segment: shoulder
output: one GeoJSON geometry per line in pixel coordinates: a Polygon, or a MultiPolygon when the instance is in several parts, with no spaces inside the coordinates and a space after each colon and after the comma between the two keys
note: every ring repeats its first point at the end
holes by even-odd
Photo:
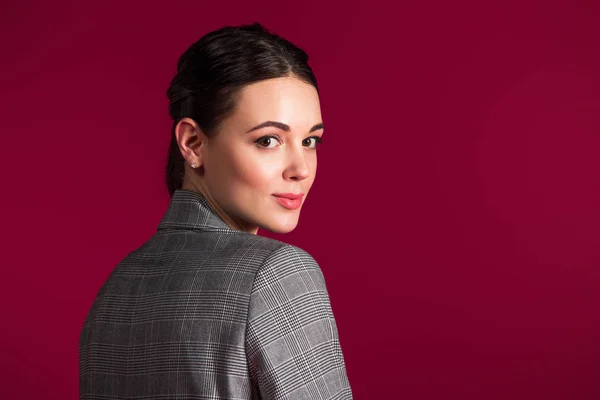
{"type": "Polygon", "coordinates": [[[301,286],[305,290],[325,290],[325,281],[320,266],[313,257],[306,250],[294,245],[283,243],[278,247],[265,259],[257,273],[254,285],[254,291],[270,286],[276,283],[286,286],[294,286],[299,290],[301,286]]]}
{"type": "Polygon", "coordinates": [[[310,268],[319,267],[315,260],[306,250],[294,245],[282,243],[282,245],[276,248],[267,259],[266,262],[271,264],[286,265],[294,266],[298,268],[310,268]]]}
{"type": "Polygon", "coordinates": [[[286,243],[279,240],[255,234],[247,233],[238,233],[239,237],[244,242],[246,247],[251,247],[260,248],[269,251],[269,254],[281,248],[289,245],[286,243]]]}
{"type": "Polygon", "coordinates": [[[266,251],[266,256],[262,261],[263,266],[277,266],[279,269],[287,267],[296,268],[320,268],[315,260],[307,251],[300,247],[293,245],[274,239],[256,235],[248,234],[243,236],[245,238],[243,247],[247,249],[250,248],[260,249],[264,254],[266,251]]]}

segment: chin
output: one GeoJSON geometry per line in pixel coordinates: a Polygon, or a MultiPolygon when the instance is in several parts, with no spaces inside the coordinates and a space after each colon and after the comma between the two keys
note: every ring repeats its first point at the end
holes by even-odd
{"type": "Polygon", "coordinates": [[[274,220],[276,221],[267,221],[259,226],[262,229],[264,229],[274,233],[281,234],[289,233],[295,229],[298,223],[298,219],[296,218],[280,221],[274,220]]]}

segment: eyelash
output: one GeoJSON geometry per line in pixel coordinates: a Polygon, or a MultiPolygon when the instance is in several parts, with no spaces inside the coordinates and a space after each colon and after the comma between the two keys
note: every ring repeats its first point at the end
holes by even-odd
{"type": "MultiPolygon", "coordinates": [[[[255,141],[258,147],[264,148],[268,148],[269,147],[262,146],[258,143],[261,141],[268,138],[272,138],[277,140],[277,141],[281,143],[281,141],[278,136],[274,135],[267,135],[260,138],[255,141]]],[[[310,149],[315,149],[319,147],[323,140],[321,137],[317,136],[312,136],[305,139],[315,139],[315,147],[310,149]]]]}

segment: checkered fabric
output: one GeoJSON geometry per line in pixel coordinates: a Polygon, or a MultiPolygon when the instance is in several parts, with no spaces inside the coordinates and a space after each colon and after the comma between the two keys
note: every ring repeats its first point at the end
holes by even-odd
{"type": "Polygon", "coordinates": [[[120,262],[100,289],[82,328],[79,347],[80,399],[287,399],[291,400],[352,399],[336,325],[322,271],[314,259],[301,248],[272,239],[232,229],[216,215],[202,195],[188,190],[176,190],[154,236],[120,262]]]}

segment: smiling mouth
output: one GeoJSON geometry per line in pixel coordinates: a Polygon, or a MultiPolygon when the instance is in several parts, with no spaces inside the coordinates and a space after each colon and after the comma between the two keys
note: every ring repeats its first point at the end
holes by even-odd
{"type": "Polygon", "coordinates": [[[300,193],[296,194],[292,193],[277,193],[272,195],[274,195],[274,196],[292,199],[298,199],[303,197],[304,195],[304,193],[300,193]]]}
{"type": "Polygon", "coordinates": [[[299,208],[302,203],[302,196],[295,198],[296,199],[291,198],[274,195],[274,196],[280,204],[288,209],[293,210],[299,208]]]}

